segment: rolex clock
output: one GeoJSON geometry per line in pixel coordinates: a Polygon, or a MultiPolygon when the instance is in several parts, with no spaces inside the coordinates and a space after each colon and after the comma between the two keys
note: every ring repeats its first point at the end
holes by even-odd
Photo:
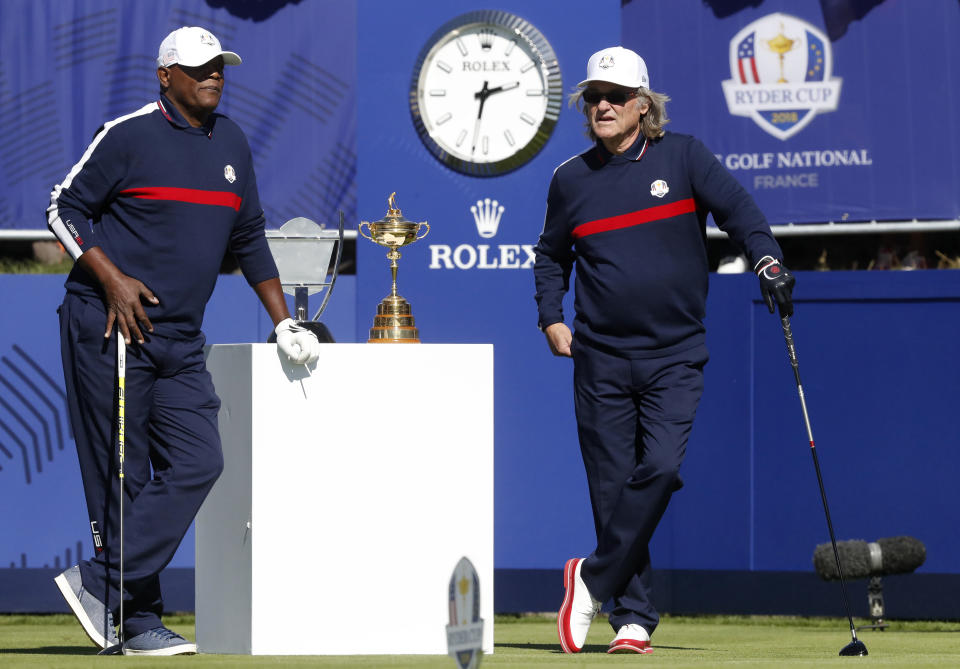
{"type": "Polygon", "coordinates": [[[450,169],[473,176],[496,176],[518,168],[533,158],[547,142],[558,119],[563,97],[561,76],[555,53],[545,37],[529,22],[511,13],[494,10],[479,10],[458,16],[440,27],[422,48],[413,71],[410,94],[410,106],[414,124],[427,149],[450,169]]]}

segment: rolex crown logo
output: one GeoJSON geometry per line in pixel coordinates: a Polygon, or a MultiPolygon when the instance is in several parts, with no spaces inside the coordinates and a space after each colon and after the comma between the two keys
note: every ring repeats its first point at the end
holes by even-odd
{"type": "Polygon", "coordinates": [[[490,238],[496,235],[500,220],[504,210],[504,206],[500,205],[498,201],[487,198],[477,201],[476,205],[469,207],[472,213],[474,218],[479,235],[484,238],[490,238]]]}
{"type": "Polygon", "coordinates": [[[493,30],[488,28],[483,28],[478,31],[478,36],[482,51],[489,51],[492,47],[494,36],[493,30]]]}

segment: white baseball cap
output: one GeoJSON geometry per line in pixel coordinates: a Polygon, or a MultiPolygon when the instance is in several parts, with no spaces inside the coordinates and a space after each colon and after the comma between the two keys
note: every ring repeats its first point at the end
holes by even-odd
{"type": "Polygon", "coordinates": [[[581,88],[591,82],[606,82],[629,88],[650,88],[648,71],[644,61],[635,51],[619,46],[604,49],[593,54],[588,61],[587,70],[587,78],[577,85],[581,88]]]}
{"type": "Polygon", "coordinates": [[[158,67],[168,67],[174,64],[179,64],[189,67],[197,67],[203,65],[219,56],[223,57],[225,65],[239,65],[242,61],[238,54],[223,50],[219,41],[213,34],[201,27],[181,27],[168,35],[160,44],[157,61],[158,67]]]}

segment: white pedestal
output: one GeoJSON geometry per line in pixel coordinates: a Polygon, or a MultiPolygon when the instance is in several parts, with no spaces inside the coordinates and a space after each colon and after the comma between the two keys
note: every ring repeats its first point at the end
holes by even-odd
{"type": "Polygon", "coordinates": [[[493,345],[327,344],[311,372],[282,360],[273,344],[213,345],[206,360],[222,402],[219,421],[224,450],[225,470],[200,510],[196,523],[196,634],[200,652],[258,654],[446,654],[449,578],[460,557],[469,557],[479,574],[485,653],[493,650],[493,345]]]}

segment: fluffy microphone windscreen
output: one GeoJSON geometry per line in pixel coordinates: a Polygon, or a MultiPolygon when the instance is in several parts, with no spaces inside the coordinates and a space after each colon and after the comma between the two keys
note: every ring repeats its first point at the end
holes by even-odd
{"type": "MultiPolygon", "coordinates": [[[[925,547],[918,539],[907,536],[891,537],[871,543],[861,540],[853,540],[837,542],[837,550],[845,579],[858,579],[895,574],[910,573],[923,564],[925,557],[925,547]]],[[[825,580],[835,580],[839,578],[835,557],[830,543],[817,545],[814,552],[813,561],[816,572],[825,580]]]]}
{"type": "Polygon", "coordinates": [[[882,551],[882,569],[883,575],[891,574],[910,573],[923,564],[926,556],[925,547],[921,541],[908,535],[876,540],[882,551]]]}
{"type": "MultiPolygon", "coordinates": [[[[869,576],[871,567],[870,551],[867,542],[862,540],[837,541],[837,549],[845,578],[852,579],[864,578],[869,576]]],[[[839,579],[836,560],[830,543],[818,545],[815,550],[813,560],[816,571],[824,580],[834,580],[839,579]]]]}

